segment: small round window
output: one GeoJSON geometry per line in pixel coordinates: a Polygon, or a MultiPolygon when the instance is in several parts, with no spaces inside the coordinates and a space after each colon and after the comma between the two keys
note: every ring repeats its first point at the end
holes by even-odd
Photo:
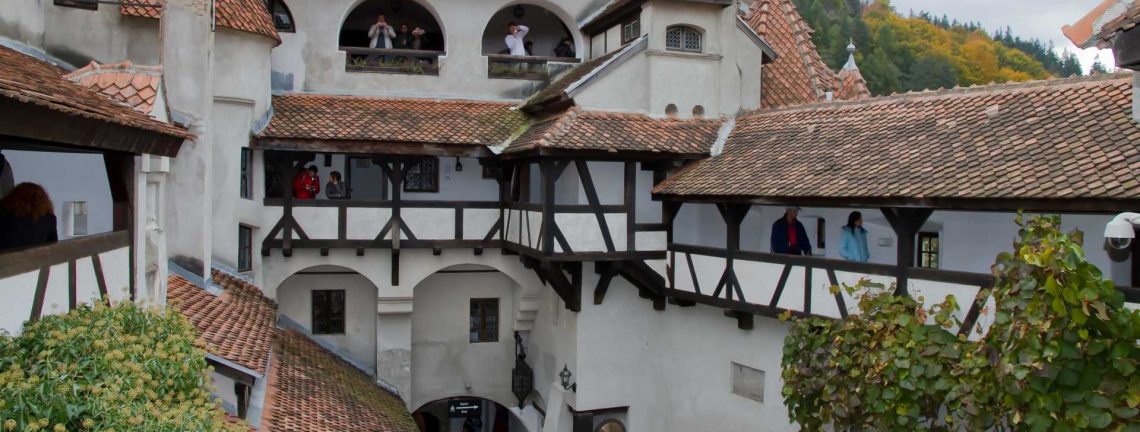
{"type": "Polygon", "coordinates": [[[624,425],[620,420],[614,419],[609,419],[599,425],[595,430],[595,432],[626,432],[626,429],[624,425]]]}
{"type": "Polygon", "coordinates": [[[692,110],[692,114],[694,118],[703,118],[705,114],[705,110],[703,106],[699,105],[696,105],[692,110]]]}
{"type": "Polygon", "coordinates": [[[666,115],[672,117],[677,115],[678,113],[678,109],[676,105],[674,104],[668,104],[665,109],[665,111],[666,115]]]}

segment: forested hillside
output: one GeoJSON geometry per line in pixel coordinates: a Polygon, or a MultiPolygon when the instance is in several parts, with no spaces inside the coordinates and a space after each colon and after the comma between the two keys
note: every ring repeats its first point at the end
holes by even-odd
{"type": "Polygon", "coordinates": [[[835,71],[846,62],[848,41],[853,38],[858,48],[856,59],[871,92],[876,95],[927,89],[1046,78],[1052,76],[1080,75],[1082,71],[1076,54],[1057,55],[1049,45],[1037,40],[1025,40],[1013,35],[1010,28],[991,36],[974,23],[960,23],[945,16],[935,17],[923,12],[895,11],[887,0],[793,0],[804,19],[815,31],[813,39],[826,63],[835,71]]]}

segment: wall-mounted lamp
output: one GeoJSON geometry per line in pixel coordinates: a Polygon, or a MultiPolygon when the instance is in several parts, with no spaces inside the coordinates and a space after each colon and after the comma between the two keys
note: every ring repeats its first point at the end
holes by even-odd
{"type": "Polygon", "coordinates": [[[463,166],[459,157],[456,157],[455,170],[456,171],[458,172],[463,171],[463,166]]]}
{"type": "Polygon", "coordinates": [[[561,384],[565,390],[570,390],[576,392],[576,383],[571,384],[570,381],[572,374],[569,370],[566,364],[563,369],[558,375],[561,380],[561,384]]]}

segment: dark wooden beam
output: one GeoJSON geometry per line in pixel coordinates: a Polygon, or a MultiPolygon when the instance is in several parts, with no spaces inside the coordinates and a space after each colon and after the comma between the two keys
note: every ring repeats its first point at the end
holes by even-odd
{"type": "Polygon", "coordinates": [[[35,104],[3,96],[0,106],[0,115],[5,121],[0,124],[0,135],[56,146],[60,145],[100,151],[120,152],[134,154],[148,154],[172,157],[177,155],[182,144],[190,134],[178,136],[126,126],[85,116],[64,113],[35,104]]]}
{"type": "Polygon", "coordinates": [[[270,151],[293,152],[326,152],[339,154],[373,156],[379,155],[388,156],[414,156],[463,157],[485,158],[494,156],[486,146],[479,145],[423,143],[376,140],[333,140],[278,138],[255,138],[252,143],[251,148],[270,151]]]}
{"type": "Polygon", "coordinates": [[[599,280],[594,292],[594,304],[599,305],[603,304],[605,296],[611,283],[613,278],[617,275],[620,262],[595,262],[595,271],[599,276],[599,280]]]}
{"type": "Polygon", "coordinates": [[[897,257],[896,261],[897,271],[897,283],[895,295],[908,295],[908,275],[915,262],[915,251],[916,235],[933,211],[932,209],[910,208],[881,208],[882,212],[888,221],[897,238],[897,257]]]}
{"type": "Polygon", "coordinates": [[[559,174],[557,168],[557,161],[550,159],[543,159],[540,163],[540,167],[542,186],[542,227],[540,231],[540,246],[544,255],[549,256],[554,254],[554,231],[549,227],[555,219],[555,210],[556,180],[559,174]]]}
{"type": "Polygon", "coordinates": [[[130,239],[128,231],[116,231],[108,233],[95,234],[48,244],[13,250],[0,253],[0,279],[10,277],[78,259],[95,256],[99,254],[130,246],[130,239]]]}
{"type": "MultiPolygon", "coordinates": [[[[575,163],[588,203],[592,210],[599,225],[607,251],[612,252],[616,251],[612,236],[603,212],[598,194],[586,161],[582,160],[576,160],[575,163]]],[[[627,237],[627,250],[629,240],[627,237]]]]}

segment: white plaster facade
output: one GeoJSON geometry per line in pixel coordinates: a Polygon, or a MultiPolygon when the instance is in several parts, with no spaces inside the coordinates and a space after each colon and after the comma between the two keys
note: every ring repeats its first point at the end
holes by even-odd
{"type": "MultiPolygon", "coordinates": [[[[266,258],[255,250],[282,214],[282,207],[265,205],[263,152],[253,151],[252,198],[240,198],[240,152],[270,113],[271,90],[400,97],[521,100],[543,83],[487,77],[487,52],[494,50],[498,23],[491,16],[518,3],[544,7],[570,29],[579,58],[588,59],[621,48],[617,26],[591,39],[579,31],[577,24],[602,4],[598,1],[412,0],[429,10],[443,30],[445,51],[438,76],[347,72],[338,40],[345,18],[362,0],[289,0],[297,31],[281,34],[281,45],[267,37],[219,27],[213,32],[198,1],[168,0],[167,22],[121,16],[116,7],[102,7],[96,12],[59,8],[46,1],[16,0],[0,9],[0,35],[44,50],[77,65],[89,60],[164,65],[171,110],[198,138],[185,144],[175,161],[138,161],[137,190],[147,197],[136,205],[136,244],[147,244],[136,258],[136,277],[148,287],[145,298],[161,302],[167,255],[187,266],[237,265],[239,223],[255,229],[251,278],[279,303],[280,313],[309,327],[312,289],[344,289],[350,293],[345,336],[316,336],[374,370],[377,379],[397,389],[412,411],[430,402],[455,396],[481,397],[512,408],[528,431],[567,432],[573,423],[569,412],[628,407],[620,416],[630,431],[757,430],[792,430],[780,397],[779,362],[786,325],[760,317],[754,330],[741,330],[716,307],[701,306],[655,311],[626,280],[615,278],[602,305],[588,299],[599,278],[590,262],[584,265],[582,311],[568,311],[562,299],[514,256],[492,248],[477,256],[470,250],[402,250],[398,280],[393,279],[392,251],[298,250],[287,258],[275,250],[266,258]],[[499,342],[468,343],[468,299],[500,298],[499,342]],[[515,331],[524,335],[528,363],[534,369],[535,394],[521,410],[510,391],[515,331]],[[766,372],[762,403],[732,394],[730,379],[733,362],[766,372]],[[572,372],[577,391],[563,391],[558,374],[565,367],[572,372]],[[335,268],[338,274],[311,273],[335,268]]],[[[648,34],[648,47],[585,88],[574,98],[586,108],[665,115],[665,106],[675,104],[681,117],[690,117],[698,105],[707,117],[728,116],[759,106],[762,51],[738,26],[735,8],[717,4],[660,0],[647,3],[640,14],[642,32],[648,34]],[[680,23],[702,31],[703,53],[677,53],[665,49],[665,29],[680,23]]],[[[1016,232],[1011,213],[938,211],[924,228],[942,235],[941,268],[984,273],[997,252],[1007,249],[1016,232]]],[[[477,159],[442,160],[440,193],[405,193],[405,200],[496,201],[497,183],[483,179],[477,159]]],[[[685,204],[674,224],[676,243],[724,247],[725,226],[714,205],[685,204]]],[[[1066,225],[1085,230],[1088,258],[1121,285],[1130,285],[1130,264],[1102,248],[1101,230],[1110,215],[1065,215],[1066,225]]],[[[422,240],[453,238],[452,209],[420,208],[409,202],[403,210],[407,222],[422,240]]],[[[851,209],[807,208],[800,214],[814,245],[819,243],[813,223],[826,219],[823,257],[838,258],[839,229],[851,209]]],[[[604,251],[601,229],[593,215],[556,215],[575,251],[604,251]]],[[[781,208],[756,206],[744,221],[742,249],[766,252],[770,224],[783,213],[781,208]]],[[[895,237],[877,209],[861,209],[870,232],[872,263],[893,263],[895,237]]],[[[589,162],[602,205],[621,204],[624,181],[622,163],[589,162]]],[[[606,219],[617,249],[665,251],[665,234],[639,232],[629,241],[624,214],[606,219]]],[[[536,248],[542,213],[513,209],[507,212],[506,240],[536,248]]],[[[353,208],[348,210],[348,240],[375,239],[391,209],[353,208]]],[[[293,213],[312,237],[336,238],[337,208],[300,206],[293,213]]],[[[660,223],[661,204],[651,199],[652,172],[637,169],[636,223],[660,223]]],[[[741,264],[751,298],[769,296],[779,268],[741,264]]],[[[464,239],[480,240],[499,217],[499,210],[465,209],[464,239]]],[[[558,204],[587,204],[586,194],[572,169],[557,183],[558,204]]],[[[121,287],[129,277],[126,252],[107,252],[102,265],[121,287]]],[[[698,258],[695,264],[703,286],[713,286],[723,263],[698,258]]],[[[346,157],[334,154],[328,166],[317,160],[324,183],[330,170],[346,171],[346,157]]],[[[825,277],[817,276],[816,311],[827,308],[825,277]]],[[[0,329],[19,331],[23,316],[4,313],[0,329]]],[[[34,285],[34,272],[1,281],[0,285],[34,285]]],[[[31,163],[8,152],[19,180],[31,163]]],[[[62,304],[59,283],[52,280],[47,304],[62,304]]],[[[692,289],[689,274],[678,266],[677,289],[692,289]]],[[[956,289],[912,280],[916,286],[938,294],[956,289]]],[[[789,296],[781,306],[803,308],[803,294],[789,296]]],[[[50,182],[43,168],[26,178],[50,182]]],[[[380,194],[359,183],[353,192],[380,194]]],[[[663,274],[664,260],[649,264],[663,274]]],[[[4,306],[31,302],[21,296],[4,306]]]]}

